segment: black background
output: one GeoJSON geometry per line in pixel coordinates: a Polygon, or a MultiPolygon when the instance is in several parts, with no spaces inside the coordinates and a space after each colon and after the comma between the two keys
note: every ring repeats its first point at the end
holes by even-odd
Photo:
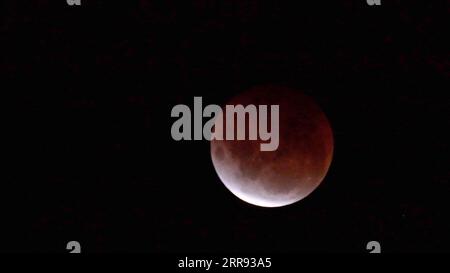
{"type": "Polygon", "coordinates": [[[368,6],[364,0],[342,1],[188,1],[106,1],[84,0],[81,7],[70,7],[63,1],[1,1],[0,72],[3,113],[2,132],[1,223],[0,251],[65,252],[66,243],[74,239],[81,243],[84,252],[268,252],[364,252],[368,241],[379,240],[384,251],[446,251],[450,242],[448,196],[450,192],[448,134],[449,87],[448,82],[448,1],[384,1],[381,7],[368,6]],[[335,133],[335,155],[328,176],[319,188],[305,200],[290,206],[276,209],[259,208],[245,203],[233,196],[221,183],[212,165],[208,141],[174,142],[170,135],[172,107],[180,103],[192,105],[194,96],[202,96],[205,104],[222,104],[234,95],[256,85],[277,84],[302,90],[316,99],[330,120],[335,133]]]}

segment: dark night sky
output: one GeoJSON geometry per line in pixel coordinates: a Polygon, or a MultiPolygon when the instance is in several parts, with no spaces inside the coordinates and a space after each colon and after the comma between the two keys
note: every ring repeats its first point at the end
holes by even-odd
{"type": "Polygon", "coordinates": [[[1,183],[2,214],[1,251],[64,251],[69,240],[80,240],[85,251],[147,251],[151,252],[208,251],[341,251],[364,252],[367,241],[380,240],[385,251],[431,251],[448,250],[450,225],[448,199],[450,193],[448,132],[449,124],[449,45],[446,41],[449,1],[384,1],[382,7],[370,7],[362,0],[325,2],[321,1],[282,1],[144,1],[84,1],[83,7],[68,7],[64,1],[2,1],[0,8],[0,77],[4,120],[2,124],[4,168],[1,183]],[[194,96],[203,96],[205,104],[224,104],[231,96],[260,84],[278,84],[302,90],[317,100],[330,120],[335,134],[335,155],[329,174],[320,187],[305,200],[285,208],[265,209],[249,205],[236,198],[222,185],[213,168],[207,141],[176,143],[170,136],[172,106],[181,103],[192,105],[194,96]]]}

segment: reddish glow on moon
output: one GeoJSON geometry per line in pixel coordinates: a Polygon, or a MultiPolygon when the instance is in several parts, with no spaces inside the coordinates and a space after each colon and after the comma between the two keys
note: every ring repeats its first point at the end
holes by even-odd
{"type": "MultiPolygon", "coordinates": [[[[279,105],[280,109],[279,130],[279,146],[277,150],[270,152],[259,151],[261,141],[241,140],[211,140],[211,154],[214,167],[224,185],[236,196],[242,200],[251,204],[263,207],[281,207],[300,201],[314,191],[321,183],[325,177],[331,164],[334,146],[332,129],[326,116],[317,104],[309,97],[300,92],[285,87],[269,86],[259,86],[251,89],[231,99],[226,105],[279,105]]],[[[217,119],[223,117],[218,115],[217,119]]]]}

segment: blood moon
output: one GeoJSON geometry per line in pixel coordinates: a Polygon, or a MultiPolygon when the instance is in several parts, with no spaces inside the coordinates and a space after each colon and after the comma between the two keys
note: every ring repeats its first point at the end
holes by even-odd
{"type": "MultiPolygon", "coordinates": [[[[269,152],[260,150],[260,141],[242,140],[211,140],[211,154],[214,167],[223,184],[236,196],[242,200],[251,204],[263,207],[279,207],[289,205],[303,199],[316,189],[326,176],[332,160],[334,144],[331,126],[326,116],[313,99],[302,93],[286,87],[272,86],[259,86],[251,89],[231,99],[226,105],[279,105],[279,146],[277,150],[269,152]]],[[[218,119],[223,117],[218,115],[218,119]]]]}

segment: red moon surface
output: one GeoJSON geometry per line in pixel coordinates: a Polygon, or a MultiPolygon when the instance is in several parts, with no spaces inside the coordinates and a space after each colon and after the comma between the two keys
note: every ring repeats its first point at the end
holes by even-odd
{"type": "MultiPolygon", "coordinates": [[[[325,114],[312,98],[296,90],[284,87],[270,86],[259,86],[251,89],[231,99],[227,105],[269,105],[268,123],[270,124],[270,105],[279,105],[279,145],[276,151],[260,151],[260,144],[269,141],[251,140],[211,140],[211,154],[214,167],[223,184],[236,196],[244,201],[257,206],[266,207],[279,207],[289,205],[299,201],[311,194],[321,183],[327,174],[332,160],[334,144],[331,126],[325,114]]],[[[220,114],[217,119],[222,118],[220,114]]]]}

